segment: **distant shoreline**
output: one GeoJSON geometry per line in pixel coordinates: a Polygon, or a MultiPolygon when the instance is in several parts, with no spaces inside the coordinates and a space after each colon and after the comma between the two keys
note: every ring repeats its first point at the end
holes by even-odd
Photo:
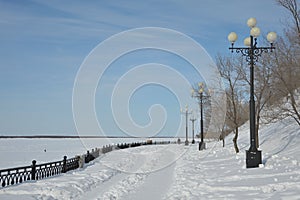
{"type": "Polygon", "coordinates": [[[71,139],[92,138],[172,138],[169,136],[165,136],[147,137],[142,137],[124,136],[68,136],[50,135],[34,135],[30,136],[0,136],[0,139],[6,139],[23,138],[32,139],[39,138],[44,139],[42,138],[57,139],[63,139],[61,138],[71,139]]]}

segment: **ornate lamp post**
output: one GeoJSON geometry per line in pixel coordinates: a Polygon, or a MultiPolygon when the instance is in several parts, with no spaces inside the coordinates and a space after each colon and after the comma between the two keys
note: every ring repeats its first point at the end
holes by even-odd
{"type": "Polygon", "coordinates": [[[192,138],[192,144],[196,143],[195,142],[194,137],[194,123],[196,120],[196,119],[193,115],[191,119],[190,117],[190,121],[192,122],[192,136],[193,140],[192,138]]]}
{"type": "Polygon", "coordinates": [[[186,136],[185,145],[188,145],[189,144],[188,137],[188,115],[192,113],[190,111],[189,113],[188,107],[186,104],[185,110],[181,109],[181,114],[184,114],[186,119],[186,136]]]}
{"type": "Polygon", "coordinates": [[[204,134],[203,127],[203,101],[209,98],[211,96],[204,94],[204,84],[200,82],[201,83],[198,83],[199,90],[197,91],[196,92],[193,88],[192,91],[192,96],[193,98],[197,98],[199,102],[200,108],[200,119],[201,135],[201,140],[199,144],[199,150],[202,150],[206,148],[206,146],[204,142],[203,135],[204,134]]]}
{"type": "Polygon", "coordinates": [[[246,57],[246,61],[250,66],[250,120],[250,146],[249,150],[246,150],[246,167],[251,168],[258,167],[262,162],[261,151],[257,149],[256,142],[257,144],[258,139],[256,136],[256,130],[255,132],[256,127],[255,122],[255,111],[254,88],[254,66],[258,60],[258,58],[262,53],[266,53],[271,52],[274,48],[273,44],[277,36],[275,32],[271,32],[267,34],[267,39],[270,43],[270,47],[257,47],[257,38],[260,34],[260,29],[256,25],[256,18],[251,18],[247,20],[247,25],[251,28],[250,33],[250,37],[247,37],[244,41],[245,47],[234,47],[234,43],[237,39],[237,35],[235,32],[231,32],[228,36],[228,40],[232,43],[230,48],[231,52],[236,51],[236,53],[240,53],[246,57]]]}

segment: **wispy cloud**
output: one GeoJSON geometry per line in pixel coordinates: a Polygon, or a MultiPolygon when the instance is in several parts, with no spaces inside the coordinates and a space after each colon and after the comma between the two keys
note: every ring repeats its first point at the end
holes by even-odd
{"type": "MultiPolygon", "coordinates": [[[[113,35],[132,28],[149,27],[162,27],[176,30],[190,36],[202,45],[213,57],[218,52],[228,52],[227,34],[232,31],[236,31],[240,35],[247,35],[249,30],[245,21],[250,17],[256,17],[263,33],[272,30],[280,32],[282,25],[279,21],[286,16],[284,11],[276,5],[275,0],[255,0],[251,1],[231,0],[226,1],[216,0],[205,1],[201,0],[149,0],[145,1],[135,0],[128,0],[125,4],[122,0],[110,1],[92,1],[68,0],[62,1],[58,0],[46,1],[35,0],[25,1],[8,1],[0,0],[0,53],[1,57],[0,64],[1,95],[7,97],[5,103],[0,97],[0,111],[3,107],[11,109],[11,119],[19,113],[17,105],[22,104],[22,99],[26,99],[39,102],[39,105],[28,104],[28,110],[32,110],[33,117],[29,124],[41,124],[39,114],[49,115],[47,119],[55,121],[58,114],[64,123],[70,124],[72,113],[64,113],[48,112],[56,109],[45,93],[50,92],[48,86],[52,87],[53,96],[57,95],[55,100],[62,103],[61,107],[72,107],[66,103],[72,95],[70,91],[77,71],[82,61],[96,45],[113,35]],[[18,91],[18,99],[14,101],[7,101],[13,91],[18,91]],[[39,110],[45,104],[50,107],[44,111],[39,110]],[[66,95],[59,95],[56,91],[64,91],[66,95]]],[[[116,77],[125,71],[119,70],[124,66],[128,69],[137,65],[156,61],[145,56],[131,57],[129,55],[123,56],[138,62],[130,62],[120,59],[122,63],[108,73],[107,79],[116,77]]],[[[170,56],[160,58],[157,62],[171,66],[189,78],[191,82],[197,82],[196,78],[192,78],[193,71],[184,70],[190,64],[170,56]]],[[[169,41],[169,46],[173,48],[179,47],[182,51],[190,51],[189,54],[197,56],[190,47],[167,35],[165,39],[160,38],[162,45],[169,41]]],[[[134,35],[129,42],[134,43],[136,38],[142,38],[148,41],[153,41],[157,39],[156,35],[147,34],[140,32],[139,35],[134,35]]],[[[55,131],[55,129],[45,124],[40,130],[55,131]]],[[[27,117],[19,118],[20,127],[28,121],[27,117]]],[[[5,124],[0,122],[0,127],[7,130],[14,129],[5,124]]],[[[122,44],[115,44],[114,48],[118,50],[123,48],[122,44]]],[[[170,77],[166,77],[172,82],[177,82],[170,77]]],[[[108,47],[106,51],[112,51],[112,47],[108,47]]],[[[152,54],[147,54],[153,58],[157,58],[152,54]]],[[[75,127],[69,127],[70,133],[75,127]]],[[[13,123],[18,124],[18,121],[14,121],[13,123]]]]}

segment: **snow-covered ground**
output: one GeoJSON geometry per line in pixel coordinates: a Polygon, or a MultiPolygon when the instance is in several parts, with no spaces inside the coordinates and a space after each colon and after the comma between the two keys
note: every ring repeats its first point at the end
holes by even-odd
{"type": "MultiPolygon", "coordinates": [[[[78,199],[126,199],[214,199],[300,199],[300,130],[298,125],[291,120],[284,120],[282,122],[262,127],[260,131],[260,140],[263,157],[263,164],[259,168],[245,169],[245,150],[249,148],[249,132],[248,125],[241,127],[239,141],[240,153],[236,155],[231,141],[232,137],[228,136],[226,147],[223,148],[221,142],[208,142],[206,150],[199,152],[196,145],[185,146],[181,144],[143,146],[129,149],[114,151],[104,155],[90,163],[82,169],[68,172],[68,173],[38,181],[33,181],[0,189],[0,199],[78,199]]],[[[15,141],[11,140],[8,144],[1,141],[1,149],[7,149],[3,145],[13,145],[15,141]]],[[[2,152],[1,157],[3,163],[9,156],[2,152]]],[[[27,149],[25,153],[30,154],[30,147],[21,147],[27,149]]],[[[47,154],[55,155],[50,149],[47,154]]],[[[64,147],[70,145],[64,141],[64,147]]],[[[41,156],[42,160],[50,160],[41,156]]],[[[53,148],[57,145],[53,141],[53,148]]],[[[77,151],[81,153],[84,148],[77,151]]],[[[18,144],[21,140],[15,140],[18,144]]],[[[47,148],[51,149],[48,144],[47,148]]]]}

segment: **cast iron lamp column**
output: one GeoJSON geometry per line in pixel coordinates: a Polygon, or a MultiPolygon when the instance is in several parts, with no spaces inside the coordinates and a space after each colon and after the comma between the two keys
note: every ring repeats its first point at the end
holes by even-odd
{"type": "Polygon", "coordinates": [[[246,57],[246,61],[250,66],[250,103],[249,101],[250,107],[250,146],[249,150],[246,150],[246,167],[251,168],[258,167],[262,162],[261,151],[257,149],[256,142],[257,144],[258,139],[256,135],[255,114],[255,110],[254,87],[254,66],[258,60],[258,58],[262,53],[266,53],[271,52],[274,48],[273,44],[277,36],[275,32],[268,33],[267,38],[271,45],[270,47],[257,47],[257,38],[260,34],[260,29],[256,25],[256,18],[251,18],[247,20],[247,25],[251,28],[250,33],[250,37],[247,37],[244,41],[244,45],[249,47],[234,47],[234,43],[237,39],[237,33],[231,32],[228,36],[228,40],[232,43],[230,48],[231,52],[236,51],[236,53],[240,53],[246,57]]]}
{"type": "Polygon", "coordinates": [[[204,135],[203,126],[203,100],[208,98],[211,96],[207,95],[204,95],[204,86],[202,82],[198,83],[199,90],[197,91],[196,92],[193,88],[192,91],[192,96],[193,98],[197,98],[199,100],[200,110],[200,122],[201,136],[201,140],[199,144],[199,150],[202,150],[206,148],[205,141],[204,143],[204,138],[203,133],[204,135]]]}
{"type": "Polygon", "coordinates": [[[182,108],[181,110],[181,114],[184,114],[186,119],[186,136],[185,145],[189,145],[188,136],[188,115],[192,113],[190,111],[189,113],[188,106],[186,105],[184,112],[182,108]]]}
{"type": "Polygon", "coordinates": [[[196,120],[197,119],[193,116],[194,117],[190,118],[190,120],[192,123],[192,136],[193,140],[192,138],[192,144],[196,143],[195,142],[194,137],[194,123],[196,120]]]}

